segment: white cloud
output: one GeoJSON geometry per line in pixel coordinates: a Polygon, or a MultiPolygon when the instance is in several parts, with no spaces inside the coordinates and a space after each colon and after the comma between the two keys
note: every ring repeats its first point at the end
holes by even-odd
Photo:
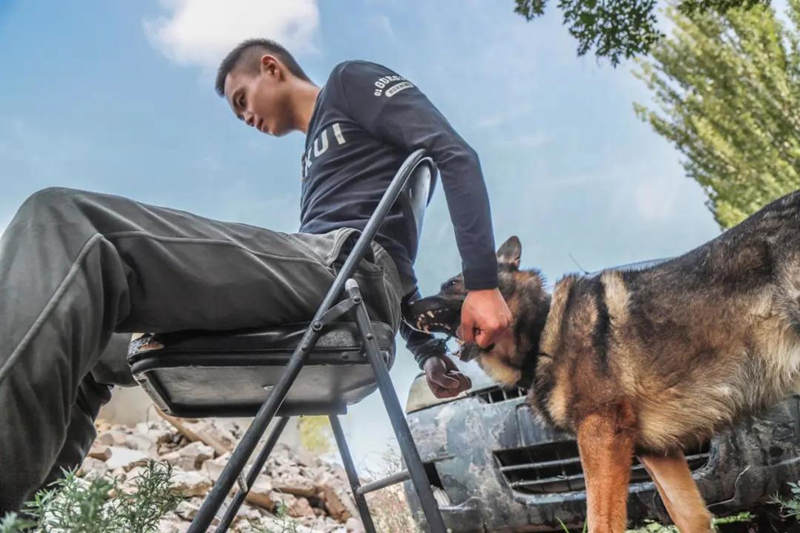
{"type": "Polygon", "coordinates": [[[312,40],[319,24],[319,12],[316,0],[177,0],[161,0],[162,5],[169,13],[154,20],[144,20],[145,31],[151,42],[169,58],[181,64],[191,64],[213,69],[230,49],[243,40],[250,38],[268,38],[276,40],[295,53],[313,49],[312,40]]]}

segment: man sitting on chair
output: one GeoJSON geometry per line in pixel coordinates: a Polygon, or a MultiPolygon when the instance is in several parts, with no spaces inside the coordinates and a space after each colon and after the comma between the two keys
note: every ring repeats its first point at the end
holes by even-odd
{"type": "MultiPolygon", "coordinates": [[[[477,156],[415,85],[388,69],[370,62],[350,61],[336,65],[324,87],[315,87],[286,49],[270,40],[250,40],[239,45],[221,62],[215,89],[226,98],[237,117],[262,132],[278,136],[296,130],[306,133],[306,149],[302,159],[301,225],[299,233],[286,234],[244,224],[216,221],[182,211],[139,203],[119,196],[61,188],[39,190],[25,201],[0,239],[0,499],[0,514],[17,509],[40,486],[60,476],[60,468],[80,465],[96,435],[93,422],[101,405],[109,400],[111,385],[135,385],[125,356],[131,331],[225,330],[286,324],[310,319],[329,288],[337,271],[403,160],[413,149],[425,148],[439,168],[462,260],[467,296],[463,304],[461,338],[487,347],[510,323],[510,313],[499,291],[489,204],[477,156]]],[[[401,301],[417,293],[413,266],[418,244],[413,224],[396,208],[388,216],[356,275],[371,317],[400,329],[436,397],[453,397],[471,385],[447,357],[443,343],[401,324],[401,301]]]]}

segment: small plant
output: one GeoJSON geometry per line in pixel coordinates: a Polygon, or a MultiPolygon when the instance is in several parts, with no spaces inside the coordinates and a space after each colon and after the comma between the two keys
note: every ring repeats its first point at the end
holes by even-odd
{"type": "Polygon", "coordinates": [[[273,533],[297,533],[297,523],[288,515],[288,507],[283,502],[279,502],[275,510],[275,516],[280,520],[282,529],[278,532],[273,533]]]}
{"type": "Polygon", "coordinates": [[[25,504],[24,510],[36,520],[35,529],[50,532],[84,532],[111,533],[113,529],[107,503],[110,497],[110,493],[116,486],[116,480],[99,477],[88,481],[77,476],[75,469],[67,471],[63,470],[63,478],[57,480],[35,494],[34,499],[25,504]]]}
{"type": "Polygon", "coordinates": [[[0,523],[0,533],[30,533],[43,531],[49,533],[117,533],[121,531],[132,531],[144,533],[155,532],[161,516],[175,508],[180,500],[180,495],[175,492],[171,485],[172,465],[149,461],[143,471],[134,480],[134,489],[130,494],[121,491],[119,478],[97,477],[89,480],[78,477],[75,469],[62,471],[63,477],[37,492],[32,500],[24,505],[23,510],[30,520],[21,518],[15,513],[8,513],[0,523]]]}
{"type": "Polygon", "coordinates": [[[661,524],[651,520],[645,520],[644,525],[640,528],[634,530],[630,530],[626,533],[678,533],[678,529],[674,526],[665,526],[661,524]]]}
{"type": "MultiPolygon", "coordinates": [[[[566,533],[570,533],[570,531],[564,523],[560,518],[556,518],[564,532],[566,533]]],[[[584,523],[582,530],[582,533],[586,533],[588,530],[588,523],[584,523]]]]}
{"type": "MultiPolygon", "coordinates": [[[[423,516],[417,516],[415,521],[407,503],[405,493],[402,484],[395,484],[367,494],[366,499],[377,531],[396,532],[419,532],[420,530],[417,524],[422,523],[423,516]]],[[[371,480],[384,478],[404,469],[399,450],[394,443],[388,445],[381,455],[381,464],[375,469],[368,468],[364,469],[371,480]]]]}
{"type": "Polygon", "coordinates": [[[779,513],[782,518],[787,518],[800,519],[800,483],[794,482],[789,482],[788,485],[791,495],[789,499],[785,499],[776,493],[768,500],[769,503],[777,505],[780,509],[779,513]]]}
{"type": "Polygon", "coordinates": [[[124,495],[116,501],[115,512],[123,523],[128,531],[144,532],[155,531],[162,516],[168,512],[174,510],[183,498],[172,488],[170,481],[172,474],[172,465],[168,463],[160,463],[149,460],[144,471],[134,478],[134,491],[132,495],[124,495]]]}
{"type": "Polygon", "coordinates": [[[9,512],[0,521],[0,533],[16,533],[20,531],[24,531],[33,527],[36,523],[24,519],[14,512],[9,512]]]}
{"type": "Polygon", "coordinates": [[[750,522],[756,517],[748,511],[744,511],[735,515],[732,515],[725,517],[714,518],[712,523],[716,526],[717,525],[729,524],[734,523],[743,523],[750,522]]]}
{"type": "Polygon", "coordinates": [[[288,507],[282,502],[278,502],[275,508],[274,513],[277,523],[278,529],[274,527],[263,527],[255,526],[255,533],[298,533],[297,523],[288,513],[288,507]]]}

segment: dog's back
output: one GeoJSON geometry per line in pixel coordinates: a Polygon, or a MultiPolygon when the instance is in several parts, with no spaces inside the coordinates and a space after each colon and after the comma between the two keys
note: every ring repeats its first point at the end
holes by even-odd
{"type": "Polygon", "coordinates": [[[660,451],[708,437],[711,432],[741,415],[777,401],[792,388],[800,367],[800,195],[798,191],[767,206],[741,224],[687,254],[640,271],[607,271],[592,277],[567,276],[557,284],[540,348],[535,395],[539,409],[558,426],[574,429],[574,423],[602,404],[628,401],[637,417],[638,445],[660,451]]]}

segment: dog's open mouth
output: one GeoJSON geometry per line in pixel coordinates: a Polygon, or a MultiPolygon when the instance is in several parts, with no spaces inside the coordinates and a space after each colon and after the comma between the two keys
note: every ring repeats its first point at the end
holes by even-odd
{"type": "MultiPolygon", "coordinates": [[[[461,306],[463,299],[447,298],[436,295],[408,303],[404,309],[403,313],[408,323],[416,330],[428,333],[442,333],[455,337],[460,324],[461,306]]],[[[480,355],[483,349],[474,342],[466,343],[456,338],[460,348],[453,354],[463,361],[471,361],[480,355]]]]}
{"type": "Polygon", "coordinates": [[[421,299],[408,303],[403,313],[407,321],[413,328],[423,332],[432,333],[438,332],[450,335],[455,335],[460,322],[461,300],[451,301],[437,295],[421,299]]]}

